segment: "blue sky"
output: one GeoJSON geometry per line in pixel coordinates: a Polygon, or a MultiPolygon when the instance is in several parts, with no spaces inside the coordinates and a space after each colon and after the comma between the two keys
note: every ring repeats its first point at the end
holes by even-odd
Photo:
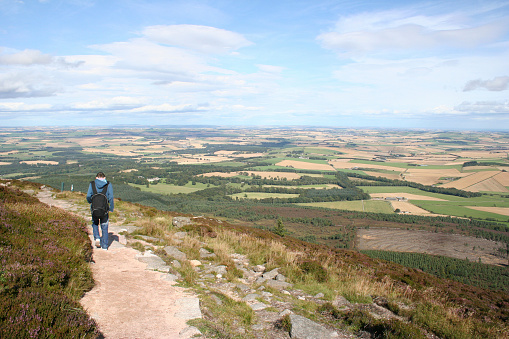
{"type": "Polygon", "coordinates": [[[509,1],[378,1],[323,0],[293,1],[220,0],[216,1],[67,0],[0,0],[0,108],[1,126],[104,126],[124,124],[162,125],[303,126],[509,130],[509,1]]]}

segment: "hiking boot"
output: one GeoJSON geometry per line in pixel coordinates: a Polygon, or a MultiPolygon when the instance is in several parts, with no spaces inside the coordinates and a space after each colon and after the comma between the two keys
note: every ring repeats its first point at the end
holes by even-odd
{"type": "Polygon", "coordinates": [[[102,247],[100,245],[100,239],[96,239],[95,242],[95,246],[98,248],[102,247]]]}

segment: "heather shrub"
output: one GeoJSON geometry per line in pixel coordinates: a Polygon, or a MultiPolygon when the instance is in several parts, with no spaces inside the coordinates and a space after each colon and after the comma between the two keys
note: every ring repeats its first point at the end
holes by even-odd
{"type": "Polygon", "coordinates": [[[93,285],[92,275],[87,263],[91,258],[92,251],[86,231],[86,224],[80,219],[60,209],[41,204],[38,200],[20,191],[0,186],[0,338],[97,337],[95,324],[82,309],[78,301],[93,285]]]}
{"type": "Polygon", "coordinates": [[[314,260],[308,260],[301,262],[299,265],[300,269],[307,275],[309,275],[313,277],[315,281],[322,283],[326,281],[328,277],[327,270],[318,262],[314,260]]]}
{"type": "Polygon", "coordinates": [[[0,325],[0,338],[61,338],[65,337],[96,338],[98,334],[96,331],[96,325],[83,310],[78,302],[71,300],[68,296],[61,292],[55,292],[49,293],[45,288],[27,288],[19,291],[17,294],[5,293],[0,293],[0,325]]]}

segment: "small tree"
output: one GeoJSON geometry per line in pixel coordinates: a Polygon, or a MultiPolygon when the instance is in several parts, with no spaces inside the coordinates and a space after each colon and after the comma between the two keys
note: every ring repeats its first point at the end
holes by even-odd
{"type": "Polygon", "coordinates": [[[277,220],[277,224],[276,226],[273,230],[272,232],[279,236],[284,237],[287,232],[284,226],[283,222],[280,218],[277,220]]]}

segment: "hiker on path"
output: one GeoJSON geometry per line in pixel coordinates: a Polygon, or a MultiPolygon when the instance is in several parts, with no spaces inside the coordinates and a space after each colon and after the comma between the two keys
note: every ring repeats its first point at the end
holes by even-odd
{"type": "Polygon", "coordinates": [[[109,213],[114,211],[114,200],[112,184],[107,181],[104,172],[99,172],[96,176],[95,180],[90,183],[88,190],[86,199],[91,204],[92,224],[94,238],[96,247],[106,250],[108,249],[109,241],[108,237],[109,213]],[[99,232],[99,223],[101,227],[101,236],[99,232]]]}

